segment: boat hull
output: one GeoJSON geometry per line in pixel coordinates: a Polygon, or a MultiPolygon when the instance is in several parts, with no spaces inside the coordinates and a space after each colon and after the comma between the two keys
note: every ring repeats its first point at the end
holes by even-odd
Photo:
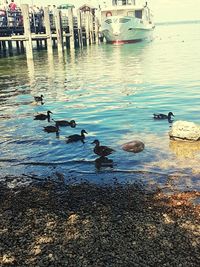
{"type": "Polygon", "coordinates": [[[102,24],[102,33],[106,40],[106,42],[114,44],[133,43],[138,42],[144,40],[151,40],[154,26],[151,24],[144,24],[141,20],[135,19],[128,17],[120,17],[114,16],[116,17],[110,17],[105,19],[105,20],[102,24]],[[119,22],[124,22],[125,23],[121,23],[119,22]]]}

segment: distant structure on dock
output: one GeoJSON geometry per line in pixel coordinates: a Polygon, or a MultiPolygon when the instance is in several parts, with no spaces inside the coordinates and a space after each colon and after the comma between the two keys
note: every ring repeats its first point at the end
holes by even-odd
{"type": "Polygon", "coordinates": [[[27,58],[33,59],[33,43],[36,42],[37,49],[43,46],[47,48],[49,54],[53,53],[52,48],[56,47],[61,54],[64,50],[64,47],[70,48],[81,47],[85,45],[88,45],[99,42],[99,21],[96,14],[97,9],[86,4],[80,7],[76,11],[74,5],[67,4],[56,7],[55,5],[45,7],[41,9],[35,6],[30,6],[26,4],[22,4],[19,8],[12,0],[11,4],[7,6],[0,6],[0,52],[6,53],[7,51],[12,54],[14,45],[18,51],[26,49],[27,58]]]}

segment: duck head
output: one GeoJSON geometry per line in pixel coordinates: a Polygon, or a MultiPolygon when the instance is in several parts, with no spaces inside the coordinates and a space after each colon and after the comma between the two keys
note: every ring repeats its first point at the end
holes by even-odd
{"type": "Polygon", "coordinates": [[[47,114],[49,117],[50,113],[53,114],[51,111],[47,111],[47,114]]]}
{"type": "Polygon", "coordinates": [[[98,147],[100,144],[99,140],[95,139],[97,140],[95,140],[90,144],[96,144],[98,147]]]}
{"type": "Polygon", "coordinates": [[[76,124],[75,120],[71,120],[70,122],[70,126],[73,128],[75,128],[77,124],[76,124]]]}
{"type": "Polygon", "coordinates": [[[81,135],[84,135],[84,133],[89,134],[84,130],[85,129],[81,130],[81,135]]]}
{"type": "Polygon", "coordinates": [[[168,115],[169,119],[172,115],[174,118],[174,114],[171,112],[169,112],[168,115]]]}

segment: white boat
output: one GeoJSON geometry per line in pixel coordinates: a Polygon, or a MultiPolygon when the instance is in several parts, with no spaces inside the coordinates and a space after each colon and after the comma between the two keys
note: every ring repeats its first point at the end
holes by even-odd
{"type": "Polygon", "coordinates": [[[105,38],[105,40],[109,43],[117,44],[138,42],[147,39],[152,39],[152,33],[155,26],[152,20],[152,14],[148,6],[147,2],[144,4],[138,4],[138,1],[134,0],[112,0],[112,6],[103,8],[101,10],[101,30],[102,34],[105,38]]]}

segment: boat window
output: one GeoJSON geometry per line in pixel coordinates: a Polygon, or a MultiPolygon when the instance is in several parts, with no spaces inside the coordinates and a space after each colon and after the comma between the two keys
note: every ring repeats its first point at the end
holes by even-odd
{"type": "Polygon", "coordinates": [[[119,21],[119,23],[125,23],[129,21],[130,21],[130,19],[122,18],[120,18],[119,21]]]}
{"type": "Polygon", "coordinates": [[[124,5],[135,5],[135,0],[112,0],[112,4],[115,5],[119,6],[124,5]]]}
{"type": "Polygon", "coordinates": [[[107,19],[106,21],[105,19],[105,23],[110,24],[112,23],[112,20],[111,19],[107,19]]]}
{"type": "Polygon", "coordinates": [[[135,10],[135,17],[141,19],[142,19],[142,10],[135,10]]]}

